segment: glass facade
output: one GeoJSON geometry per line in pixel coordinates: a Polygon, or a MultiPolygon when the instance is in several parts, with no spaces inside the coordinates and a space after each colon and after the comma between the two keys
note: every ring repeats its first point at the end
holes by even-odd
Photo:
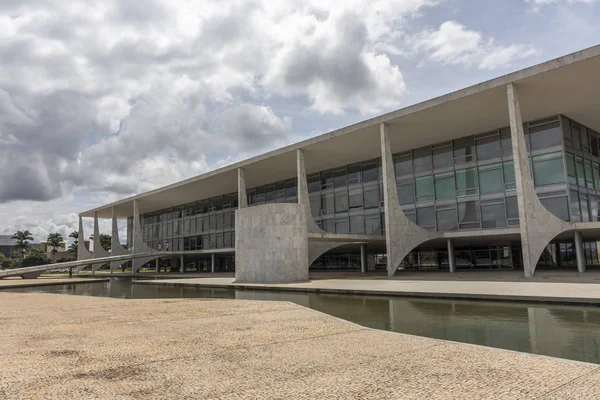
{"type": "MultiPolygon", "coordinates": [[[[501,128],[395,154],[393,158],[399,202],[408,218],[425,229],[441,232],[460,230],[489,229],[519,226],[519,222],[510,127],[501,128]]],[[[539,198],[546,208],[561,219],[574,222],[599,220],[600,172],[600,134],[564,116],[555,116],[524,124],[533,181],[539,198]]],[[[330,233],[384,234],[381,158],[377,158],[318,172],[307,177],[311,214],[318,226],[330,233]]],[[[237,207],[237,193],[232,193],[141,216],[144,241],[152,248],[167,251],[233,248],[235,241],[234,211],[237,207]]],[[[464,267],[475,268],[487,265],[491,268],[514,268],[520,266],[520,252],[514,244],[501,244],[484,248],[460,249],[464,267]]],[[[291,179],[249,189],[247,195],[249,206],[281,202],[297,203],[297,180],[291,179]]],[[[426,267],[446,268],[447,260],[444,249],[416,249],[404,262],[405,268],[426,267]]],[[[340,259],[334,263],[356,269],[356,254],[348,253],[347,262],[340,259]]],[[[132,218],[128,222],[128,243],[132,243],[132,218]]],[[[323,266],[332,261],[322,257],[314,264],[323,266]]]]}

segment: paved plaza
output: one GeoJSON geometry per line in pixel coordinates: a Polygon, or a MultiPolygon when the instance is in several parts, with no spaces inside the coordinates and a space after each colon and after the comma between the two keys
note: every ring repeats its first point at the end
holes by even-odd
{"type": "Polygon", "coordinates": [[[588,399],[600,397],[600,366],[592,364],[373,330],[286,302],[182,299],[156,300],[129,300],[46,294],[0,293],[2,327],[0,335],[0,397],[4,399],[40,398],[131,399],[167,398],[182,399],[293,399],[298,398],[425,399],[461,398],[472,399],[588,399]]]}

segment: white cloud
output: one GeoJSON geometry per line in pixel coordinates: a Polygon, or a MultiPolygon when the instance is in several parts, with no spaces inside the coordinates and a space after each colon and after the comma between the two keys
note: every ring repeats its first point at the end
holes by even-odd
{"type": "Polygon", "coordinates": [[[415,36],[410,40],[413,51],[425,53],[430,60],[446,65],[455,65],[476,66],[481,69],[497,69],[510,67],[514,61],[534,55],[537,51],[533,47],[521,44],[513,44],[506,46],[497,45],[493,38],[485,38],[481,32],[471,30],[456,21],[446,21],[436,30],[427,30],[415,36]]]}

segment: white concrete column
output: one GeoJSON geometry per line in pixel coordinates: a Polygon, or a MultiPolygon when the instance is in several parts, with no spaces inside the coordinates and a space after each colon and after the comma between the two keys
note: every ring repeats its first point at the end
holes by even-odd
{"type": "Polygon", "coordinates": [[[569,225],[555,216],[542,205],[537,196],[532,178],[525,138],[518,92],[516,86],[512,83],[507,86],[507,94],[515,175],[522,248],[524,275],[528,278],[532,277],[538,261],[547,244],[556,236],[563,231],[569,229],[569,225]]]}
{"type": "MultiPolygon", "coordinates": [[[[133,254],[140,253],[150,252],[153,250],[144,243],[143,238],[139,210],[139,202],[136,198],[133,201],[133,247],[131,251],[133,254]]],[[[144,265],[150,261],[154,259],[154,257],[146,257],[142,258],[137,258],[133,260],[132,265],[132,274],[134,274],[144,265]]]]}
{"type": "Polygon", "coordinates": [[[383,185],[383,189],[385,216],[387,264],[388,276],[393,276],[401,262],[414,248],[431,239],[442,236],[439,233],[428,231],[422,228],[408,219],[401,208],[398,197],[393,158],[386,124],[380,123],[380,141],[382,161],[383,185]]]}
{"type": "Polygon", "coordinates": [[[244,208],[248,207],[247,196],[244,171],[242,168],[238,168],[238,208],[244,208]]]}
{"type": "Polygon", "coordinates": [[[158,273],[160,272],[159,258],[158,257],[155,261],[155,272],[158,273]]]}
{"type": "Polygon", "coordinates": [[[447,242],[448,259],[449,267],[449,272],[451,273],[455,273],[456,271],[456,262],[454,244],[452,239],[448,239],[447,242]]]}
{"type": "Polygon", "coordinates": [[[361,273],[366,273],[368,268],[367,261],[367,253],[366,244],[361,244],[360,247],[360,253],[361,269],[361,273]]]}
{"type": "Polygon", "coordinates": [[[184,255],[181,255],[180,258],[180,263],[181,269],[180,267],[181,271],[179,272],[184,273],[185,268],[184,259],[184,255]]]}
{"type": "MultiPolygon", "coordinates": [[[[94,242],[93,258],[98,258],[111,256],[102,246],[100,238],[99,225],[97,214],[97,212],[94,212],[94,235],[93,244],[94,242]]],[[[104,264],[92,264],[92,273],[94,273],[104,264]]]]}
{"type": "Polygon", "coordinates": [[[215,273],[216,261],[216,255],[217,254],[213,253],[211,255],[211,273],[215,273]]]}
{"type": "MultiPolygon", "coordinates": [[[[118,227],[118,221],[116,212],[115,207],[112,207],[112,223],[111,246],[111,256],[126,255],[131,253],[123,247],[120,242],[118,227]]],[[[121,266],[125,261],[110,262],[110,270],[112,274],[115,269],[121,266]]]]}
{"type": "MultiPolygon", "coordinates": [[[[92,254],[85,246],[85,237],[83,227],[82,217],[79,215],[79,226],[78,237],[77,260],[87,260],[92,258],[92,254]]],[[[77,273],[78,273],[86,266],[80,266],[75,268],[77,273]]]]}
{"type": "Polygon", "coordinates": [[[579,231],[574,231],[574,244],[576,256],[577,268],[579,273],[585,272],[586,268],[586,263],[584,251],[584,247],[581,232],[579,231]]]}

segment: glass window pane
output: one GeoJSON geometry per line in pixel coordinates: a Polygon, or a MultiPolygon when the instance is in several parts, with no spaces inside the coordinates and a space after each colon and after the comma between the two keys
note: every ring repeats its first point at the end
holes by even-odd
{"type": "Polygon", "coordinates": [[[364,234],[365,232],[365,228],[364,219],[363,215],[359,215],[355,216],[351,216],[350,219],[350,231],[351,233],[364,234]]]}
{"type": "Polygon", "coordinates": [[[347,171],[347,176],[348,184],[355,184],[361,182],[360,178],[361,166],[360,164],[356,164],[348,166],[347,171]]]}
{"type": "Polygon", "coordinates": [[[413,170],[412,165],[412,157],[410,153],[409,154],[394,156],[395,167],[395,171],[396,177],[398,177],[412,174],[413,170]]]}
{"type": "Polygon", "coordinates": [[[470,201],[468,202],[458,203],[458,215],[460,224],[480,221],[479,201],[470,201]]]}
{"type": "Polygon", "coordinates": [[[417,224],[422,227],[435,227],[435,213],[433,205],[432,207],[417,208],[416,212],[417,218],[417,224]]]}
{"type": "Polygon", "coordinates": [[[516,189],[514,163],[513,161],[503,162],[503,173],[506,190],[509,190],[516,189]]]}
{"type": "Polygon", "coordinates": [[[347,185],[347,180],[346,171],[344,167],[343,169],[339,169],[335,171],[334,172],[334,186],[335,188],[346,187],[347,185]]]}
{"type": "Polygon", "coordinates": [[[504,203],[499,204],[481,205],[482,221],[482,228],[493,228],[506,227],[507,223],[506,224],[505,208],[504,203]]]}
{"type": "Polygon", "coordinates": [[[504,155],[508,155],[512,154],[512,149],[511,132],[509,127],[505,127],[500,130],[501,144],[502,152],[504,155]]]}
{"type": "Polygon", "coordinates": [[[366,234],[381,234],[381,225],[380,216],[381,215],[378,214],[374,215],[369,215],[365,216],[365,230],[366,234]]]}
{"type": "Polygon", "coordinates": [[[474,136],[469,136],[460,139],[454,140],[454,154],[455,164],[461,164],[467,162],[474,161],[474,136]]]}
{"type": "Polygon", "coordinates": [[[312,195],[314,196],[310,196],[310,201],[311,213],[313,217],[317,217],[321,215],[321,197],[317,195],[317,196],[312,195]]]}
{"type": "Polygon", "coordinates": [[[453,164],[453,156],[451,144],[449,143],[447,146],[434,148],[433,151],[433,164],[434,168],[438,169],[442,168],[451,167],[453,164]]]}
{"type": "Polygon", "coordinates": [[[577,185],[580,186],[584,187],[586,186],[585,175],[585,171],[583,159],[584,158],[576,156],[575,159],[576,168],[577,174],[577,185]]]}
{"type": "Polygon", "coordinates": [[[598,148],[599,144],[599,142],[598,138],[595,133],[591,133],[590,138],[591,154],[597,157],[599,156],[598,148]]]}
{"type": "Polygon", "coordinates": [[[597,163],[593,163],[593,177],[595,185],[596,190],[599,191],[600,191],[600,165],[597,163]]]}
{"type": "Polygon", "coordinates": [[[581,194],[580,195],[580,201],[581,217],[581,221],[584,222],[588,222],[590,221],[589,214],[589,208],[587,195],[581,194]]]}
{"type": "Polygon", "coordinates": [[[411,180],[410,182],[402,182],[397,185],[398,191],[399,202],[401,205],[414,203],[414,184],[411,180]]]}
{"type": "Polygon", "coordinates": [[[477,159],[482,160],[492,159],[498,157],[500,157],[501,153],[500,148],[500,139],[497,133],[493,135],[479,138],[476,139],[476,143],[477,159]]]}
{"type": "Polygon", "coordinates": [[[343,212],[348,211],[348,194],[344,191],[345,192],[337,193],[335,195],[335,212],[343,212]]]}
{"type": "Polygon", "coordinates": [[[380,202],[379,195],[379,188],[377,187],[372,187],[370,188],[365,188],[364,191],[364,207],[367,208],[375,208],[379,207],[380,202]]]}
{"type": "Polygon", "coordinates": [[[433,175],[428,175],[430,176],[420,177],[415,179],[415,183],[417,202],[424,201],[433,200],[434,188],[433,175]]]}
{"type": "Polygon", "coordinates": [[[571,205],[570,210],[570,221],[573,222],[581,222],[581,212],[578,192],[573,190],[570,190],[570,201],[571,205]]]}
{"type": "Polygon", "coordinates": [[[559,121],[555,121],[553,122],[544,124],[537,126],[529,126],[529,134],[531,146],[533,150],[541,149],[561,145],[562,133],[559,121]]]}
{"type": "Polygon", "coordinates": [[[540,198],[540,202],[544,205],[546,209],[559,218],[564,219],[562,220],[569,221],[569,209],[566,195],[562,197],[540,198]]]}
{"type": "Polygon", "coordinates": [[[574,156],[570,153],[566,153],[565,156],[566,156],[567,172],[569,184],[577,185],[577,175],[574,156]]]}
{"type": "Polygon", "coordinates": [[[587,160],[585,160],[585,164],[586,184],[587,188],[592,189],[594,189],[594,181],[592,169],[592,165],[591,161],[587,160]]]}
{"type": "Polygon", "coordinates": [[[378,166],[377,162],[369,162],[371,163],[366,163],[362,165],[362,176],[363,182],[367,182],[376,181],[378,180],[378,166]]]}
{"type": "Polygon", "coordinates": [[[436,174],[435,177],[435,198],[438,200],[456,198],[456,191],[454,181],[454,172],[446,172],[448,173],[436,174]]]}
{"type": "Polygon", "coordinates": [[[437,216],[437,223],[438,231],[442,232],[449,231],[458,230],[457,215],[456,209],[450,209],[448,210],[439,210],[436,212],[437,216]]]}
{"type": "Polygon", "coordinates": [[[456,187],[459,195],[477,194],[478,184],[477,172],[476,168],[466,168],[468,169],[456,170],[456,187]]]}
{"type": "Polygon", "coordinates": [[[413,163],[415,172],[424,172],[428,171],[432,169],[432,162],[431,147],[428,146],[423,148],[417,149],[413,151],[413,159],[414,157],[413,163]]]}
{"type": "Polygon", "coordinates": [[[499,163],[479,167],[479,171],[480,193],[485,194],[503,192],[505,189],[503,181],[503,172],[502,165],[499,163]]]}
{"type": "Polygon", "coordinates": [[[514,197],[508,197],[505,199],[506,205],[507,218],[512,219],[518,219],[519,217],[517,196],[512,196],[514,197]]]}
{"type": "Polygon", "coordinates": [[[349,190],[349,208],[362,208],[363,204],[363,195],[362,188],[353,188],[349,190]]]}
{"type": "Polygon", "coordinates": [[[562,153],[554,153],[532,157],[533,165],[534,182],[536,186],[547,185],[551,184],[564,183],[564,168],[562,158],[562,153]]]}
{"type": "Polygon", "coordinates": [[[326,195],[322,195],[321,198],[321,214],[329,214],[334,213],[334,198],[332,194],[328,194],[326,195]]]}
{"type": "Polygon", "coordinates": [[[349,233],[349,222],[347,218],[339,220],[335,220],[335,233],[341,234],[345,234],[349,233]]]}
{"type": "Polygon", "coordinates": [[[597,221],[598,219],[598,208],[599,210],[598,203],[598,196],[594,195],[589,195],[590,219],[592,221],[597,221]]]}

